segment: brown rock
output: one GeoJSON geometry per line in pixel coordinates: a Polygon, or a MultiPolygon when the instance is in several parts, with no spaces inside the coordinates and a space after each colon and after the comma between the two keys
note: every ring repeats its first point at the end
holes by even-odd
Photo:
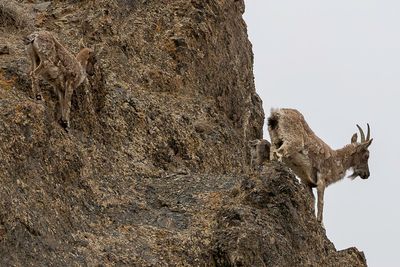
{"type": "Polygon", "coordinates": [[[96,1],[53,1],[47,8],[43,27],[56,33],[59,39],[71,50],[77,52],[80,38],[98,52],[98,62],[88,90],[79,87],[73,95],[70,132],[66,133],[57,122],[57,97],[45,80],[40,83],[46,102],[30,99],[29,63],[24,54],[21,38],[25,33],[16,30],[12,25],[13,18],[23,10],[20,3],[17,9],[8,8],[7,23],[2,25],[0,43],[7,42],[13,52],[13,57],[0,57],[4,77],[16,79],[12,89],[0,91],[0,266],[99,266],[216,266],[332,266],[339,261],[342,266],[365,266],[365,256],[354,248],[337,252],[314,217],[308,196],[290,173],[279,165],[266,166],[260,175],[252,177],[245,173],[249,163],[248,141],[262,137],[263,113],[261,100],[255,92],[252,70],[253,57],[242,17],[245,2],[234,0],[221,1],[213,0],[163,0],[157,1],[100,0],[96,1]]]}

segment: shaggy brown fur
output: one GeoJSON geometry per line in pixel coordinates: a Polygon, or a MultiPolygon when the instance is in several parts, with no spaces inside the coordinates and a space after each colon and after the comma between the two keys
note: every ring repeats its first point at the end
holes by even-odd
{"type": "Polygon", "coordinates": [[[368,164],[369,153],[368,148],[373,139],[370,139],[370,130],[368,124],[368,133],[366,139],[361,128],[357,125],[360,131],[361,137],[361,142],[357,143],[357,134],[354,134],[351,139],[351,143],[338,150],[333,150],[315,134],[308,125],[303,116],[300,112],[294,109],[278,109],[272,111],[268,119],[269,131],[271,139],[271,159],[275,159],[283,162],[295,172],[295,173],[308,188],[312,195],[312,187],[317,187],[318,201],[317,220],[322,223],[323,203],[323,198],[325,187],[343,178],[348,169],[353,169],[353,173],[350,177],[354,178],[358,175],[365,180],[370,176],[368,164]]]}
{"type": "Polygon", "coordinates": [[[93,75],[93,64],[95,63],[94,52],[91,48],[83,48],[75,58],[63,45],[61,45],[51,33],[46,31],[39,31],[26,36],[24,39],[28,56],[31,62],[31,70],[30,74],[32,81],[32,88],[34,95],[37,99],[42,99],[39,88],[38,77],[41,76],[52,84],[59,99],[59,103],[61,116],[61,124],[64,128],[68,128],[70,123],[70,110],[72,93],[82,82],[86,80],[87,74],[93,75]]]}

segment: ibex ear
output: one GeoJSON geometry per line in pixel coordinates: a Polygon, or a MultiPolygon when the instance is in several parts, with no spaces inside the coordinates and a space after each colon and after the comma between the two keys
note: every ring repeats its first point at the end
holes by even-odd
{"type": "Polygon", "coordinates": [[[369,145],[370,146],[373,139],[371,139],[362,143],[358,146],[358,151],[365,151],[363,150],[368,149],[369,145]]]}
{"type": "Polygon", "coordinates": [[[363,144],[364,147],[367,148],[370,146],[373,140],[373,138],[371,138],[371,139],[363,144]]]}
{"type": "Polygon", "coordinates": [[[357,141],[357,139],[358,137],[356,132],[355,135],[354,133],[351,139],[351,143],[356,143],[357,141]]]}

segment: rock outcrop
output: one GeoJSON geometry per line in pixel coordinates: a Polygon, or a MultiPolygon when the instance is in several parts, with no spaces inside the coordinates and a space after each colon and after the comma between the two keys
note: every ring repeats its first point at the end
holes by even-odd
{"type": "Polygon", "coordinates": [[[363,253],[354,248],[338,252],[317,223],[310,207],[311,201],[293,175],[281,165],[272,164],[264,167],[264,172],[249,175],[249,161],[248,140],[261,138],[264,116],[261,100],[255,92],[252,69],[252,54],[243,19],[244,5],[243,0],[156,0],[121,0],[71,1],[0,1],[0,46],[9,48],[0,58],[0,266],[86,266],[359,266],[367,265],[363,253]],[[29,63],[24,54],[22,37],[35,29],[51,30],[71,50],[77,52],[79,40],[96,49],[98,62],[94,76],[90,78],[90,88],[78,88],[73,96],[70,133],[57,124],[57,100],[50,85],[41,81],[45,102],[32,99],[28,74],[29,63]]]}

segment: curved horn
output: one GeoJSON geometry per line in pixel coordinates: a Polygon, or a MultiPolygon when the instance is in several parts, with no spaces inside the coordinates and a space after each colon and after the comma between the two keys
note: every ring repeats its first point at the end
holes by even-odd
{"type": "Polygon", "coordinates": [[[370,127],[368,123],[367,124],[367,134],[366,141],[369,141],[370,139],[370,127]]]}
{"type": "Polygon", "coordinates": [[[363,131],[359,125],[358,124],[356,125],[359,130],[361,137],[361,142],[365,142],[365,135],[363,131]]]}

